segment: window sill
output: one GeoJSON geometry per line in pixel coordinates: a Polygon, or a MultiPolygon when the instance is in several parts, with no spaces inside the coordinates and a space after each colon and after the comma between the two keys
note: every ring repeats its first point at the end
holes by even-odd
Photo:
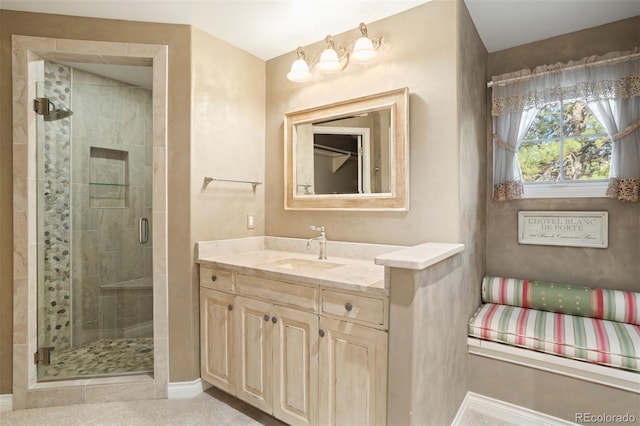
{"type": "Polygon", "coordinates": [[[545,183],[524,184],[524,192],[522,198],[526,199],[547,198],[602,198],[606,197],[606,192],[609,182],[607,181],[597,181],[593,182],[554,183],[547,184],[545,183]]]}

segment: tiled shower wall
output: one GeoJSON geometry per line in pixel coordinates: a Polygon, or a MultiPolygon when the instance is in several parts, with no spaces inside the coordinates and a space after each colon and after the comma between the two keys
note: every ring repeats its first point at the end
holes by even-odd
{"type": "Polygon", "coordinates": [[[152,321],[152,240],[142,245],[138,240],[138,224],[141,217],[149,218],[149,235],[151,235],[152,147],[152,117],[151,90],[135,87],[74,68],[72,89],[74,115],[72,131],[74,169],[72,175],[72,243],[74,254],[72,263],[73,341],[75,347],[103,338],[130,337],[152,337],[152,327],[141,325],[152,321]]]}
{"type": "Polygon", "coordinates": [[[46,96],[59,108],[70,108],[74,111],[73,118],[39,123],[40,142],[38,179],[39,185],[39,268],[38,321],[38,346],[53,346],[58,350],[81,345],[103,338],[152,336],[152,240],[142,245],[138,240],[138,222],[141,217],[149,218],[149,235],[151,235],[152,129],[151,90],[139,88],[63,65],[44,61],[44,83],[38,96],[46,96]]]}
{"type": "MultiPolygon", "coordinates": [[[[71,220],[69,207],[71,203],[70,184],[70,120],[65,119],[57,121],[39,122],[38,154],[39,158],[38,177],[38,210],[40,211],[38,223],[39,278],[38,343],[40,347],[68,348],[71,343],[70,275],[71,253],[71,220]]],[[[44,61],[44,83],[38,84],[37,97],[47,97],[58,108],[70,108],[70,96],[71,69],[66,66],[44,61]]]]}

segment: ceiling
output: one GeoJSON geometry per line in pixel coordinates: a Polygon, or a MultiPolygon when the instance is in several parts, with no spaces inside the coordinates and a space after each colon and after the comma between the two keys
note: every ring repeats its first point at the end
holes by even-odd
{"type": "MultiPolygon", "coordinates": [[[[0,8],[14,10],[116,19],[194,25],[266,61],[294,50],[298,47],[321,41],[327,34],[335,34],[356,28],[360,21],[369,23],[417,6],[431,0],[100,0],[0,0],[0,8]]],[[[640,0],[464,0],[487,50],[491,52],[635,16],[640,15],[640,0]]]]}
{"type": "Polygon", "coordinates": [[[464,0],[467,6],[482,40],[489,53],[552,37],[593,27],[640,15],[640,0],[464,0]]]}

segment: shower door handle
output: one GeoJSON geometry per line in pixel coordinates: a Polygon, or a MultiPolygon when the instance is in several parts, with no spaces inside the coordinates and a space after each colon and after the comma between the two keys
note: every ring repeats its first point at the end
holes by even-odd
{"type": "Polygon", "coordinates": [[[138,229],[139,233],[139,243],[142,244],[147,243],[149,239],[149,228],[148,223],[149,223],[147,218],[141,217],[139,220],[139,225],[138,229]]]}

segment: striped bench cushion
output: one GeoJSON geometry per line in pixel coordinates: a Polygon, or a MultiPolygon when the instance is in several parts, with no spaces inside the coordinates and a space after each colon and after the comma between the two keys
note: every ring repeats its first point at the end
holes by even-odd
{"type": "Polygon", "coordinates": [[[575,359],[636,371],[640,371],[640,326],[626,323],[549,312],[506,305],[488,303],[481,306],[470,320],[468,326],[469,336],[500,342],[575,359]]]}
{"type": "Polygon", "coordinates": [[[636,292],[625,291],[550,283],[521,279],[498,277],[484,277],[482,284],[482,302],[487,303],[494,303],[568,314],[628,323],[640,325],[640,293],[636,292]]]}

